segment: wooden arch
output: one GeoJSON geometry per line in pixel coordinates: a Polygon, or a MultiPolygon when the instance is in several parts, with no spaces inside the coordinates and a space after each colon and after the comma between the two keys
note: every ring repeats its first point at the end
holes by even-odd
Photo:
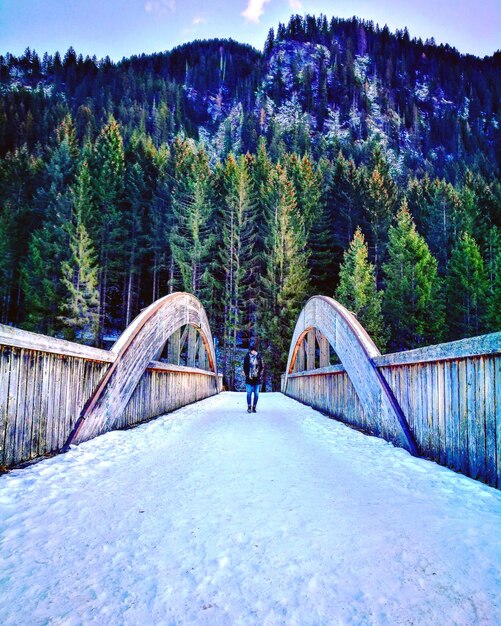
{"type": "Polygon", "coordinates": [[[397,445],[403,447],[413,454],[418,455],[417,447],[404,414],[398,402],[383,375],[375,365],[373,359],[381,354],[365,330],[355,316],[334,299],[324,296],[314,296],[306,304],[298,318],[291,343],[285,377],[284,392],[287,393],[287,378],[293,371],[299,348],[306,334],[312,329],[316,329],[322,333],[339,357],[368,415],[374,419],[374,429],[377,434],[387,432],[397,434],[392,437],[397,445]]]}
{"type": "MultiPolygon", "coordinates": [[[[139,315],[126,329],[111,349],[116,356],[114,361],[85,405],[63,449],[67,449],[70,445],[90,439],[111,429],[115,420],[122,413],[150,362],[173,333],[186,324],[190,324],[197,328],[206,349],[210,370],[217,374],[215,352],[212,336],[204,308],[196,297],[188,293],[178,292],[168,295],[154,302],[139,315]]],[[[213,378],[217,386],[217,375],[213,378]]]]}

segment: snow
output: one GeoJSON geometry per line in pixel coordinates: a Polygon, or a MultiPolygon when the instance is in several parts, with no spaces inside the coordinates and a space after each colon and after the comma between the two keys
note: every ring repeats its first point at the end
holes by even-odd
{"type": "Polygon", "coordinates": [[[490,625],[501,623],[501,570],[501,492],[425,460],[417,459],[381,440],[361,434],[279,394],[261,394],[257,414],[247,414],[244,393],[224,393],[128,431],[111,432],[59,456],[0,477],[0,624],[9,625],[187,625],[420,625],[490,625]]]}
{"type": "Polygon", "coordinates": [[[304,73],[308,71],[312,81],[311,85],[314,92],[318,92],[319,82],[319,73],[321,68],[326,74],[330,74],[329,70],[331,63],[331,55],[329,50],[325,45],[308,42],[290,41],[276,42],[267,64],[267,73],[263,81],[263,87],[265,91],[273,87],[273,83],[279,74],[288,95],[292,96],[297,88],[297,77],[304,77],[304,73]]]}

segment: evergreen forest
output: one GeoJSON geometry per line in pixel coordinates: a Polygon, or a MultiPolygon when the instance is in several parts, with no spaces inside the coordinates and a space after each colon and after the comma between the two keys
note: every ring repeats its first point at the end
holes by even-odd
{"type": "Polygon", "coordinates": [[[219,365],[229,389],[237,387],[241,351],[252,341],[258,344],[267,367],[267,389],[278,389],[296,319],[307,298],[317,293],[334,297],[356,314],[382,352],[397,351],[501,330],[501,51],[483,60],[432,41],[412,40],[406,30],[393,33],[368,21],[296,15],[270,32],[262,52],[231,40],[195,41],[166,52],[132,57],[119,61],[84,57],[71,48],[63,55],[26,50],[22,56],[0,55],[0,322],[93,345],[106,346],[152,301],[174,291],[190,291],[204,303],[218,348],[219,365]]]}

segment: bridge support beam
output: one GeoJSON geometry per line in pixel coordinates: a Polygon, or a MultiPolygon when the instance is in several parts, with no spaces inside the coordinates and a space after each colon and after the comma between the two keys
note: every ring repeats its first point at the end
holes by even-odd
{"type": "Polygon", "coordinates": [[[296,370],[297,371],[303,371],[305,368],[305,345],[303,341],[299,347],[298,347],[296,363],[295,362],[296,370]]]}
{"type": "Polygon", "coordinates": [[[203,341],[200,340],[198,359],[198,368],[201,369],[206,369],[207,367],[207,355],[203,341]]]}
{"type": "Polygon", "coordinates": [[[187,361],[187,366],[191,367],[195,367],[196,361],[197,350],[198,338],[198,334],[196,328],[191,325],[188,328],[188,338],[187,361]]]}
{"type": "Polygon", "coordinates": [[[325,336],[321,333],[317,331],[317,340],[319,344],[320,352],[319,363],[319,367],[325,367],[330,365],[329,343],[325,336]]]}
{"type": "Polygon", "coordinates": [[[180,365],[180,345],[181,333],[180,328],[172,333],[168,340],[168,344],[167,357],[168,362],[176,365],[180,365]]]}
{"type": "Polygon", "coordinates": [[[306,369],[309,370],[315,369],[315,364],[316,342],[316,331],[314,328],[307,332],[306,341],[307,341],[306,358],[306,369]]]}

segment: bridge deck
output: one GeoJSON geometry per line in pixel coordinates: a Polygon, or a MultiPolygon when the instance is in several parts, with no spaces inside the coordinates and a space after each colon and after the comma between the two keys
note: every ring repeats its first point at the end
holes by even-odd
{"type": "Polygon", "coordinates": [[[417,459],[381,440],[365,436],[279,394],[262,394],[257,415],[246,414],[244,394],[224,393],[129,431],[113,432],[72,449],[66,454],[0,478],[0,531],[3,566],[0,578],[0,624],[215,624],[219,625],[296,624],[301,626],[335,624],[501,624],[501,547],[499,537],[501,493],[432,463],[417,459]]]}

